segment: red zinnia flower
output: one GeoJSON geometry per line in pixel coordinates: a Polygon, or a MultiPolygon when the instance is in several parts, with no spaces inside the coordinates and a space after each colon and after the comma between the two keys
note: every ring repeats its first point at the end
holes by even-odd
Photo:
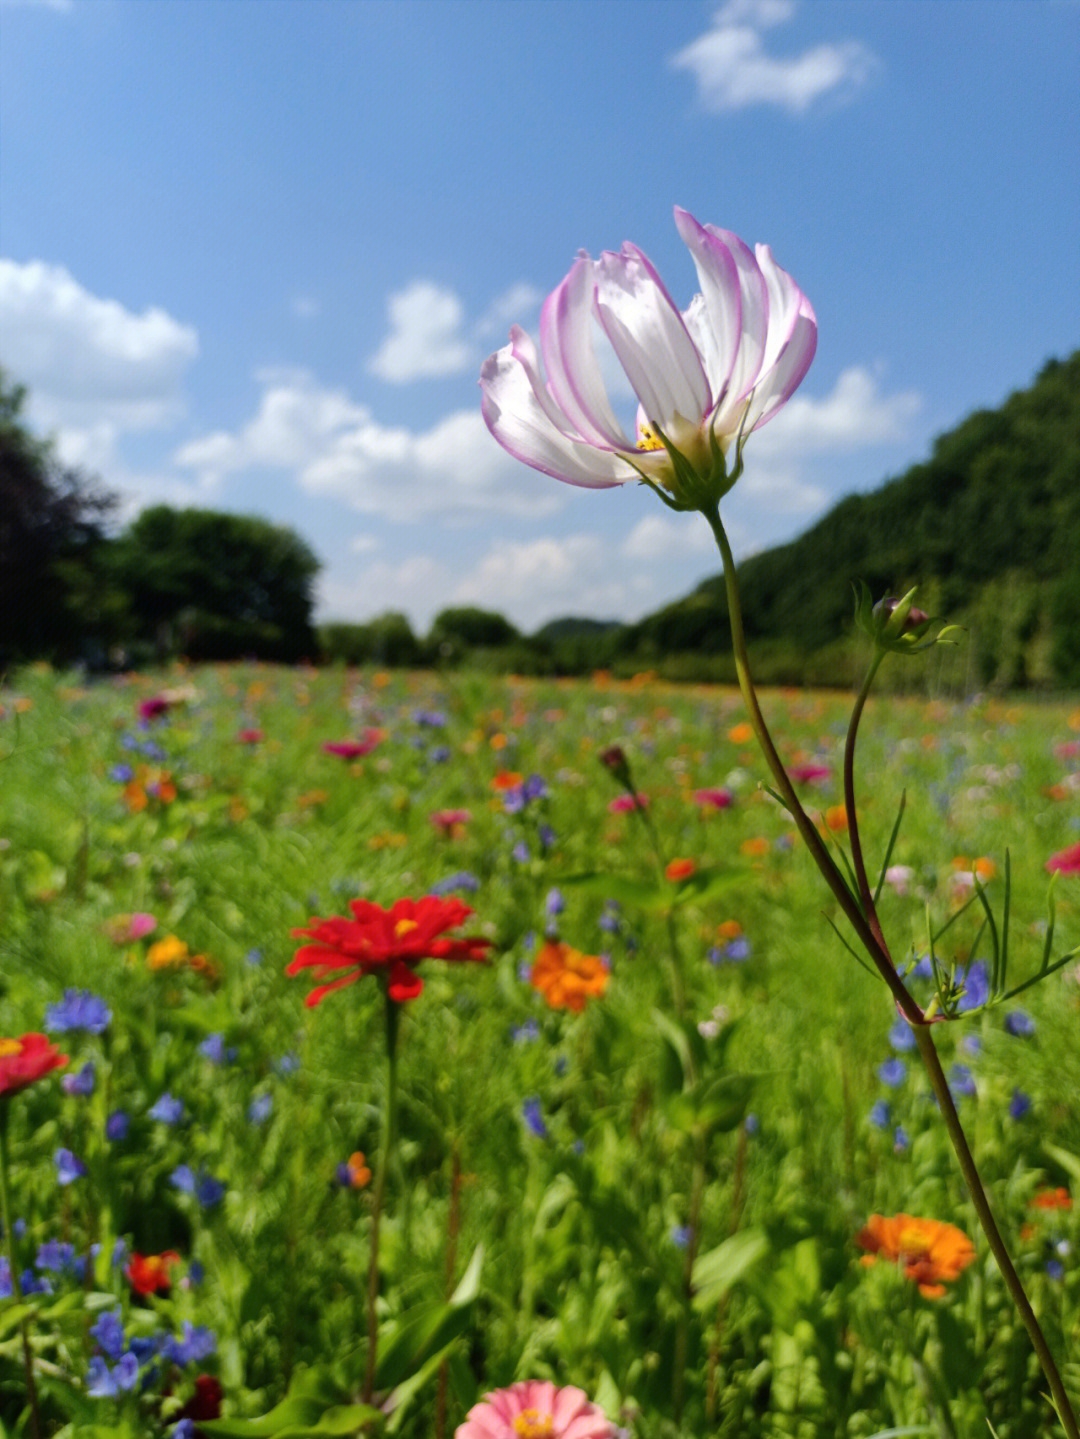
{"type": "Polygon", "coordinates": [[[317,1005],[327,993],[348,985],[368,974],[388,973],[387,991],[391,999],[400,1002],[416,998],[424,985],[414,968],[424,958],[483,961],[492,941],[479,937],[443,938],[444,932],[462,923],[474,911],[458,899],[427,896],[420,899],[400,898],[388,910],[363,898],[349,902],[353,917],[313,918],[311,927],[292,930],[292,935],[315,941],[300,948],[285,971],[290,977],[309,967],[319,980],[343,970],[339,977],[312,990],[305,1002],[309,1007],[317,1005]]]}
{"type": "Polygon", "coordinates": [[[923,1295],[930,1298],[941,1298],[946,1292],[945,1283],[955,1281],[976,1258],[975,1250],[969,1238],[958,1227],[934,1219],[913,1217],[903,1213],[890,1217],[873,1214],[854,1241],[867,1252],[860,1261],[865,1265],[873,1264],[879,1256],[901,1268],[907,1278],[915,1282],[923,1295]]]}
{"type": "Polygon", "coordinates": [[[142,1255],[134,1251],[124,1272],[135,1292],[141,1295],[149,1295],[159,1291],[167,1291],[171,1286],[170,1268],[180,1262],[180,1256],[177,1252],[169,1250],[156,1255],[142,1255]]]}
{"type": "Polygon", "coordinates": [[[68,1058],[57,1050],[45,1034],[29,1033],[18,1037],[0,1037],[0,1098],[24,1089],[53,1070],[67,1064],[68,1058]]]}

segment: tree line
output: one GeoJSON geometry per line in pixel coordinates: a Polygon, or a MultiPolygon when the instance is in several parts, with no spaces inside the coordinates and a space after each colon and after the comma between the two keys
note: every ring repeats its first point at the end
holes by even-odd
{"type": "MultiPolygon", "coordinates": [[[[26,393],[0,376],[0,669],[38,657],[96,665],[143,664],[182,654],[194,660],[249,657],[405,667],[464,664],[529,674],[633,673],[647,669],[676,680],[734,681],[722,575],[711,577],[682,599],[631,625],[568,616],[525,635],[500,614],[473,607],[444,608],[423,636],[396,610],[360,623],[313,624],[313,589],[320,561],[293,530],[248,516],[154,506],[114,533],[115,503],[94,480],[60,464],[51,445],[32,436],[21,415],[26,393]]],[[[848,495],[798,539],[749,558],[738,569],[755,672],[765,683],[849,683],[865,657],[852,623],[852,582],[862,579],[877,596],[920,587],[920,606],[966,628],[968,637],[954,653],[936,650],[932,672],[919,666],[920,682],[948,689],[1080,686],[1080,355],[1047,363],[1032,385],[993,410],[979,410],[936,441],[929,457],[871,493],[848,495]]]]}

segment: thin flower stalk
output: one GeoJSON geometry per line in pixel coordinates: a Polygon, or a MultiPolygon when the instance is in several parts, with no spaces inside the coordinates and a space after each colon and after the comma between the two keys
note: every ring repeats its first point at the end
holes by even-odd
{"type": "Polygon", "coordinates": [[[387,986],[384,990],[387,1059],[387,1088],[383,1132],[373,1191],[370,1236],[370,1249],[367,1292],[367,1351],[362,1396],[363,1402],[370,1403],[373,1397],[378,1345],[378,1326],[377,1307],[379,1284],[379,1240],[381,1215],[384,1206],[390,1159],[396,1140],[397,1118],[397,1044],[400,1020],[400,1004],[390,996],[387,986]]]}
{"type": "MultiPolygon", "coordinates": [[[[9,1174],[8,1128],[9,1105],[0,1100],[0,1212],[9,1264],[13,1298],[16,1304],[22,1304],[22,1295],[13,1230],[9,1174]]],[[[41,1439],[41,1426],[39,1406],[29,1334],[29,1319],[24,1317],[20,1323],[23,1363],[30,1414],[30,1433],[33,1439],[41,1439]]]]}

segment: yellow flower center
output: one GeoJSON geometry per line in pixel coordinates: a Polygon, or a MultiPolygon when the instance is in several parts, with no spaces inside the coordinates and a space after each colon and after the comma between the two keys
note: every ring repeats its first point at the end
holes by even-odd
{"type": "Polygon", "coordinates": [[[650,425],[639,423],[637,429],[636,448],[640,451],[656,451],[665,449],[663,443],[650,425]]]}
{"type": "Polygon", "coordinates": [[[16,1055],[22,1052],[23,1046],[20,1040],[12,1038],[0,1038],[0,1058],[16,1055]]]}
{"type": "Polygon", "coordinates": [[[414,920],[406,918],[402,918],[395,923],[394,932],[396,938],[401,939],[418,928],[418,922],[414,920]]]}
{"type": "Polygon", "coordinates": [[[555,1432],[551,1415],[542,1415],[535,1409],[529,1408],[516,1417],[513,1424],[514,1432],[525,1439],[554,1439],[555,1432]]]}

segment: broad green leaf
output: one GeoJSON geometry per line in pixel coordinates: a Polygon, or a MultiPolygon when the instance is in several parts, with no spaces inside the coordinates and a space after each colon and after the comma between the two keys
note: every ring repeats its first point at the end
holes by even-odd
{"type": "Polygon", "coordinates": [[[741,1278],[762,1260],[770,1249],[768,1236],[761,1229],[749,1229],[738,1232],[707,1253],[698,1257],[693,1267],[694,1307],[701,1311],[712,1309],[741,1278]]]}

